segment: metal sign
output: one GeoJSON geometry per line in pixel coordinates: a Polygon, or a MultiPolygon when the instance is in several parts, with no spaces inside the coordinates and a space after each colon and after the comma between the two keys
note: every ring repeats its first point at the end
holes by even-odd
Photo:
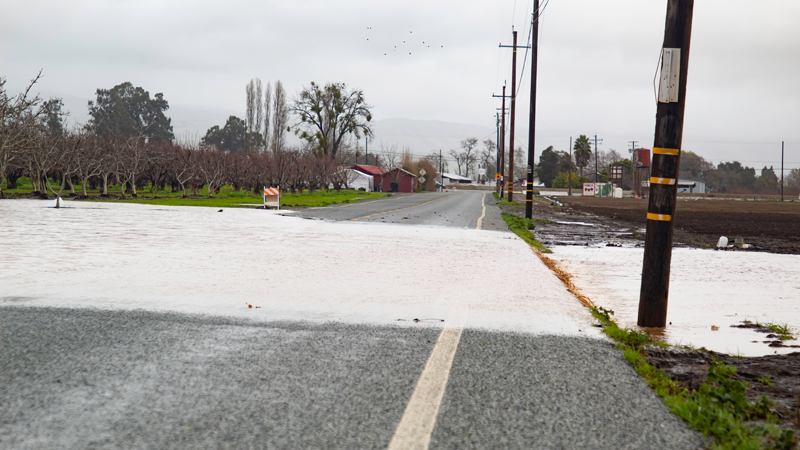
{"type": "Polygon", "coordinates": [[[425,183],[426,179],[424,176],[420,176],[418,180],[419,180],[420,183],[425,183]]]}
{"type": "Polygon", "coordinates": [[[681,49],[677,48],[662,48],[662,61],[660,78],[659,82],[658,101],[661,103],[674,103],[678,102],[679,79],[680,73],[680,57],[681,49]]]}
{"type": "Polygon", "coordinates": [[[419,175],[422,177],[424,177],[427,173],[425,169],[423,168],[422,167],[419,171],[419,175]]]}

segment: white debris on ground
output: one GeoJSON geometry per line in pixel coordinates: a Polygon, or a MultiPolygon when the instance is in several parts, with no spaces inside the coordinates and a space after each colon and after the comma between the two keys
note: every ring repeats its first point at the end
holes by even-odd
{"type": "MultiPolygon", "coordinates": [[[[800,256],[752,252],[708,250],[679,248],[673,250],[672,257],[667,320],[671,323],[664,331],[664,338],[670,343],[693,346],[736,355],[751,356],[799,351],[799,348],[773,348],[764,343],[766,335],[749,329],[731,328],[745,320],[762,323],[786,324],[800,332],[800,256]]],[[[643,248],[563,246],[554,248],[552,258],[558,261],[566,271],[573,275],[573,283],[597,305],[613,310],[621,326],[635,328],[637,319],[643,257],[643,248]]],[[[800,345],[799,340],[785,342],[790,345],[800,345]]]]}
{"type": "MultiPolygon", "coordinates": [[[[0,305],[19,305],[140,309],[248,317],[263,321],[282,320],[332,321],[419,326],[413,319],[447,319],[454,310],[468,309],[468,327],[547,334],[600,336],[589,313],[520,239],[509,233],[450,228],[358,223],[334,223],[281,216],[278,211],[230,208],[218,215],[217,208],[185,207],[73,202],[70,209],[58,210],[42,208],[39,201],[16,200],[0,202],[0,305]],[[525,269],[525,276],[508,275],[516,267],[525,269]]],[[[419,322],[442,325],[435,320],[419,322]]]]}

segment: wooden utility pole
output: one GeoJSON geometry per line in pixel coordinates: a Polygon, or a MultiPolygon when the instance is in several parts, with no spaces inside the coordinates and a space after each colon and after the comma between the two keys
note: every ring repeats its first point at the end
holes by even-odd
{"type": "Polygon", "coordinates": [[[517,45],[517,32],[513,30],[513,45],[512,68],[511,102],[510,113],[509,163],[508,168],[507,187],[508,191],[507,199],[509,202],[513,202],[514,172],[514,150],[515,128],[515,110],[516,88],[516,67],[517,45]]]}
{"type": "MultiPolygon", "coordinates": [[[[509,162],[507,182],[508,190],[508,200],[509,202],[513,201],[513,189],[514,181],[513,177],[514,169],[514,151],[515,117],[516,80],[516,58],[518,46],[517,45],[517,32],[513,30],[513,43],[512,70],[511,102],[510,119],[509,155],[509,162]]],[[[510,47],[508,46],[500,45],[500,47],[510,47]]],[[[528,48],[527,46],[520,48],[528,48]]]]}
{"type": "Polygon", "coordinates": [[[784,141],[782,141],[782,146],[781,167],[781,200],[783,203],[784,199],[784,141]]]}
{"type": "Polygon", "coordinates": [[[647,217],[645,247],[637,325],[645,327],[666,327],[666,322],[671,258],[677,190],[684,115],[693,7],[694,0],[668,0],[663,46],[650,183],[650,193],[647,217]]]}
{"type": "Polygon", "coordinates": [[[571,185],[572,175],[572,137],[570,137],[570,143],[569,147],[570,155],[569,174],[568,183],[568,196],[571,197],[572,195],[571,185]]]}
{"type": "Polygon", "coordinates": [[[534,167],[535,139],[536,99],[536,87],[538,63],[538,30],[539,8],[539,0],[534,0],[534,10],[532,20],[532,36],[531,51],[532,59],[530,104],[529,121],[528,156],[526,191],[526,200],[525,217],[532,220],[532,214],[534,167]]]}
{"type": "MultiPolygon", "coordinates": [[[[595,185],[599,183],[598,160],[598,143],[602,144],[603,139],[598,139],[596,134],[595,136],[594,134],[594,139],[595,161],[595,177],[594,181],[595,185]]],[[[595,196],[597,193],[597,187],[595,187],[595,196]]]]}
{"type": "Polygon", "coordinates": [[[499,113],[496,113],[496,167],[496,173],[495,177],[496,189],[495,189],[498,194],[501,192],[500,181],[496,174],[501,173],[500,165],[501,161],[500,156],[500,120],[499,113]]]}
{"type": "MultiPolygon", "coordinates": [[[[502,99],[502,107],[501,111],[502,121],[499,144],[500,152],[500,164],[498,169],[499,173],[504,174],[505,162],[505,131],[506,127],[505,120],[506,113],[505,100],[507,96],[505,93],[506,87],[504,84],[503,88],[502,99]]],[[[500,198],[504,198],[504,192],[502,187],[502,183],[505,179],[502,180],[499,192],[500,198]]],[[[498,97],[500,96],[494,95],[492,97],[498,97]]]]}

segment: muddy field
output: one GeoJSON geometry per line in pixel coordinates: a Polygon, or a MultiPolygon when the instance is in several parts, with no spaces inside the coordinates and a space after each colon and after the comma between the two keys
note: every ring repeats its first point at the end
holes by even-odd
{"type": "MultiPolygon", "coordinates": [[[[727,251],[759,251],[800,255],[800,202],[775,202],[720,200],[679,200],[676,212],[674,246],[715,247],[720,236],[727,236],[732,244],[735,237],[741,237],[754,248],[745,250],[734,248],[727,251]]],[[[568,245],[614,246],[643,246],[646,222],[647,200],[576,197],[559,197],[550,199],[536,198],[532,216],[543,221],[536,224],[535,235],[545,246],[568,245]]],[[[689,351],[676,347],[665,349],[653,347],[647,351],[647,358],[655,365],[690,389],[695,389],[705,381],[711,359],[715,358],[737,368],[740,380],[749,381],[751,388],[747,395],[755,401],[763,394],[775,402],[773,409],[785,427],[800,429],[800,353],[743,358],[706,351],[689,351]],[[768,377],[773,385],[768,386],[757,381],[760,377],[768,377]]],[[[502,212],[524,216],[524,206],[504,206],[502,212]]],[[[524,205],[524,196],[514,199],[524,205]]]]}
{"type": "MultiPolygon", "coordinates": [[[[744,242],[753,246],[752,251],[765,251],[775,253],[800,254],[800,202],[775,202],[724,200],[680,199],[676,208],[674,241],[676,246],[714,247],[720,236],[726,236],[732,244],[737,237],[743,238],[744,242]]],[[[610,245],[642,245],[644,241],[644,229],[646,225],[647,199],[619,199],[580,197],[557,197],[564,206],[551,205],[550,200],[535,201],[534,214],[538,218],[551,220],[555,223],[537,225],[537,236],[547,245],[586,245],[606,243],[610,245]]],[[[504,206],[508,213],[521,214],[522,207],[504,206]]]]}

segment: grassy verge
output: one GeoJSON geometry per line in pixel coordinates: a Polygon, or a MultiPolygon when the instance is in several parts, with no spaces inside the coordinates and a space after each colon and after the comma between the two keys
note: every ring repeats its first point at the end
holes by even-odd
{"type": "MultiPolygon", "coordinates": [[[[191,196],[184,198],[181,191],[161,190],[155,190],[149,185],[137,193],[137,197],[132,197],[129,190],[124,198],[120,198],[121,193],[118,189],[109,189],[110,198],[103,198],[99,197],[100,192],[96,190],[87,191],[90,201],[104,201],[158,205],[181,206],[231,207],[255,207],[263,204],[263,199],[261,195],[244,190],[237,191],[229,186],[225,186],[209,198],[207,189],[201,189],[196,196],[191,196]]],[[[287,207],[317,207],[349,203],[370,199],[387,197],[391,194],[349,190],[320,190],[312,192],[307,191],[300,193],[281,193],[281,205],[287,207]]],[[[31,193],[32,188],[26,179],[20,179],[19,189],[3,190],[7,196],[25,196],[31,193]]]]}
{"type": "Polygon", "coordinates": [[[535,229],[535,224],[533,220],[508,214],[503,214],[502,216],[508,225],[511,231],[516,234],[529,244],[543,253],[552,253],[552,251],[546,247],[533,237],[531,231],[535,229]]]}
{"type": "Polygon", "coordinates": [[[726,449],[791,449],[797,447],[797,438],[792,430],[783,429],[776,424],[778,420],[770,410],[771,401],[765,397],[754,403],[745,395],[750,386],[747,382],[734,379],[737,374],[736,368],[715,360],[709,368],[706,382],[696,390],[688,390],[649,363],[643,353],[648,345],[667,346],[665,344],[653,341],[648,333],[640,333],[634,330],[620,328],[612,318],[614,312],[600,307],[591,307],[592,314],[600,323],[605,333],[619,343],[617,347],[624,351],[625,358],[672,410],[676,414],[705,436],[713,438],[714,442],[709,444],[711,448],[726,449]]]}

